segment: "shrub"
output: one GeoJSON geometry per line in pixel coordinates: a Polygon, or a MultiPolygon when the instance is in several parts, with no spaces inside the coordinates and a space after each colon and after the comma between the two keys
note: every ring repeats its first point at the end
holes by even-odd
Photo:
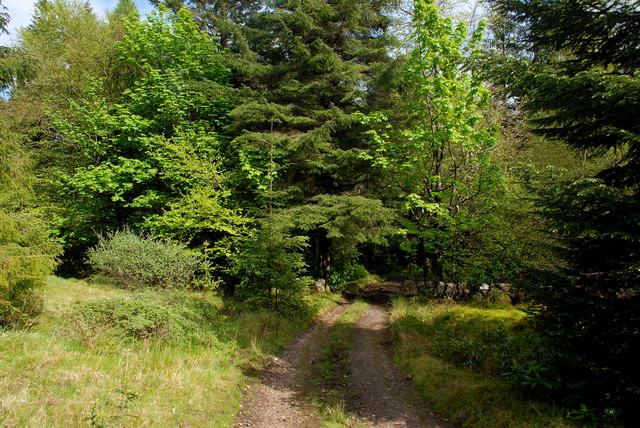
{"type": "Polygon", "coordinates": [[[308,246],[306,237],[293,235],[290,230],[291,219],[283,215],[275,215],[271,224],[266,218],[261,222],[254,236],[246,237],[240,244],[240,248],[234,259],[234,271],[240,280],[236,295],[247,303],[258,307],[274,309],[282,313],[295,312],[304,306],[302,299],[305,286],[311,282],[308,277],[303,276],[306,266],[302,252],[308,246]]]}
{"type": "Polygon", "coordinates": [[[189,284],[194,278],[201,264],[200,258],[197,254],[174,242],[141,235],[127,229],[104,236],[100,236],[98,244],[88,252],[88,259],[90,264],[97,272],[114,280],[118,285],[128,288],[152,287],[157,288],[182,288],[189,284]]]}
{"type": "Polygon", "coordinates": [[[364,266],[356,263],[351,263],[343,266],[339,266],[332,270],[329,282],[332,291],[337,292],[344,290],[348,283],[363,279],[369,276],[369,273],[364,266]]]}
{"type": "Polygon", "coordinates": [[[58,246],[48,241],[46,231],[34,217],[26,215],[8,212],[0,209],[0,325],[9,326],[17,326],[27,323],[29,319],[38,314],[41,309],[41,299],[36,290],[45,283],[47,276],[51,274],[56,265],[56,257],[59,251],[58,246]]]}
{"type": "Polygon", "coordinates": [[[215,321],[219,308],[205,299],[176,292],[164,293],[146,291],[135,294],[132,298],[123,298],[90,302],[81,304],[76,307],[71,317],[74,322],[70,323],[69,332],[75,335],[81,335],[83,339],[88,340],[94,339],[104,336],[122,339],[142,340],[149,339],[162,339],[200,341],[208,336],[199,334],[215,321]]]}
{"type": "Polygon", "coordinates": [[[560,388],[562,382],[553,359],[557,357],[550,342],[531,328],[523,313],[512,307],[481,308],[455,304],[445,305],[428,304],[424,305],[408,304],[401,300],[395,302],[396,313],[401,313],[400,308],[406,308],[407,313],[403,316],[395,315],[394,328],[418,333],[429,343],[427,347],[435,355],[458,366],[469,368],[485,374],[505,376],[516,388],[545,397],[560,388]]]}

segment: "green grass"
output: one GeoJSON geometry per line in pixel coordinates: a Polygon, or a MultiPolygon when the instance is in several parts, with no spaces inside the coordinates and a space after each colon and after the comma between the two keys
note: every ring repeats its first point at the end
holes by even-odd
{"type": "MultiPolygon", "coordinates": [[[[44,291],[45,309],[37,325],[28,331],[0,331],[0,427],[127,426],[230,426],[239,408],[242,388],[251,381],[250,375],[260,368],[297,333],[308,326],[312,319],[310,315],[288,320],[266,311],[247,311],[227,309],[220,298],[202,293],[189,293],[189,298],[169,292],[158,292],[158,304],[173,299],[184,314],[202,314],[203,303],[213,312],[204,325],[195,330],[201,340],[170,340],[159,337],[142,340],[136,340],[91,327],[83,332],[72,323],[78,306],[91,302],[140,300],[140,295],[105,285],[88,284],[82,281],[51,278],[44,291]]],[[[334,304],[334,299],[328,296],[309,297],[315,314],[334,304]]]]}
{"type": "Polygon", "coordinates": [[[438,413],[450,420],[461,422],[463,427],[557,427],[572,426],[562,418],[564,410],[554,407],[551,403],[527,399],[500,373],[510,365],[525,361],[537,352],[545,352],[537,348],[542,342],[526,325],[524,312],[512,307],[484,308],[450,303],[418,302],[405,299],[399,299],[394,302],[391,318],[391,322],[396,360],[411,377],[423,395],[438,413]]]}

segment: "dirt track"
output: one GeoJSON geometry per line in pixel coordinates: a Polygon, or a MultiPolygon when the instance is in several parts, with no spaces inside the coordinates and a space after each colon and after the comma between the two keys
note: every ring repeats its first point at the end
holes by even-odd
{"type": "Polygon", "coordinates": [[[298,337],[290,344],[280,357],[274,359],[264,375],[260,384],[255,387],[237,418],[236,427],[268,428],[279,427],[287,428],[300,427],[315,427],[320,426],[320,422],[314,409],[306,403],[304,395],[305,375],[307,371],[303,368],[318,356],[322,346],[327,341],[329,328],[338,320],[347,307],[346,305],[338,305],[330,311],[322,316],[314,326],[298,337]]]}
{"type": "Polygon", "coordinates": [[[382,305],[372,305],[356,324],[351,351],[351,359],[352,363],[350,385],[356,391],[358,400],[350,405],[365,424],[372,427],[449,427],[453,426],[434,415],[426,404],[420,397],[418,392],[410,381],[406,379],[394,365],[388,349],[384,345],[388,338],[385,329],[388,313],[382,305]]]}
{"type": "MultiPolygon", "coordinates": [[[[421,427],[448,428],[453,426],[433,414],[410,381],[405,378],[394,365],[386,345],[387,336],[385,327],[388,315],[385,306],[372,304],[355,325],[350,350],[351,369],[349,387],[350,391],[346,409],[358,426],[381,427],[421,427]]],[[[293,341],[281,356],[273,361],[259,385],[250,393],[236,422],[235,427],[252,427],[267,428],[320,427],[321,422],[315,411],[307,402],[304,389],[309,383],[309,363],[317,361],[323,347],[329,342],[329,331],[347,307],[341,304],[323,316],[316,325],[293,341]]]]}

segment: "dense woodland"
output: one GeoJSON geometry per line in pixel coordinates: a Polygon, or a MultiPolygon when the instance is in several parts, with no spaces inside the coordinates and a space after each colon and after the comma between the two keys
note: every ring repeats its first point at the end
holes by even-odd
{"type": "MultiPolygon", "coordinates": [[[[640,4],[633,0],[488,0],[484,2],[373,0],[228,0],[159,1],[152,13],[141,18],[132,0],[123,0],[103,18],[81,0],[38,0],[32,22],[20,31],[15,44],[0,48],[0,84],[6,99],[0,103],[0,323],[6,329],[27,328],[41,309],[40,287],[49,275],[84,277],[98,274],[126,288],[183,288],[219,294],[239,305],[264,308],[286,314],[300,310],[305,292],[321,279],[336,293],[367,276],[413,279],[424,294],[439,281],[470,284],[509,283],[523,291],[529,325],[542,337],[539,350],[511,372],[524,393],[553,399],[586,423],[638,420],[640,399],[640,124],[640,4]]],[[[12,17],[1,14],[2,28],[12,17]]]]}

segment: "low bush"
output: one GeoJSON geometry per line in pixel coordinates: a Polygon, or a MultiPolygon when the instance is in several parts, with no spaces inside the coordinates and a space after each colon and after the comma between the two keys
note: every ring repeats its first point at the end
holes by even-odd
{"type": "Polygon", "coordinates": [[[344,291],[349,284],[368,277],[369,273],[365,267],[359,264],[353,263],[351,264],[347,264],[343,266],[338,266],[336,269],[332,270],[329,282],[331,290],[335,292],[344,291]]]}
{"type": "Polygon", "coordinates": [[[205,299],[177,292],[158,293],[149,291],[137,293],[128,298],[121,298],[84,303],[76,307],[72,314],[68,331],[73,335],[80,335],[84,342],[89,342],[104,337],[109,337],[127,340],[135,340],[156,339],[201,341],[207,337],[201,333],[214,325],[219,308],[205,299]]]}
{"type": "Polygon", "coordinates": [[[497,307],[485,308],[453,304],[413,304],[398,300],[396,304],[393,327],[394,331],[418,335],[431,354],[460,367],[469,368],[484,374],[503,376],[516,388],[545,397],[562,385],[553,361],[555,354],[550,344],[526,323],[524,313],[513,307],[497,307]]]}
{"type": "Polygon", "coordinates": [[[563,408],[558,408],[547,398],[563,384],[555,364],[555,354],[551,345],[528,325],[525,313],[511,306],[478,307],[451,303],[414,302],[404,299],[394,301],[391,326],[398,361],[410,374],[419,388],[439,412],[452,418],[457,418],[462,426],[528,427],[533,426],[570,426],[564,419],[563,408]]]}
{"type": "Polygon", "coordinates": [[[88,251],[88,260],[91,266],[99,273],[112,279],[117,285],[132,289],[144,287],[165,288],[184,288],[192,282],[201,266],[201,259],[197,254],[176,243],[139,234],[126,229],[99,237],[98,245],[88,251]]]}

